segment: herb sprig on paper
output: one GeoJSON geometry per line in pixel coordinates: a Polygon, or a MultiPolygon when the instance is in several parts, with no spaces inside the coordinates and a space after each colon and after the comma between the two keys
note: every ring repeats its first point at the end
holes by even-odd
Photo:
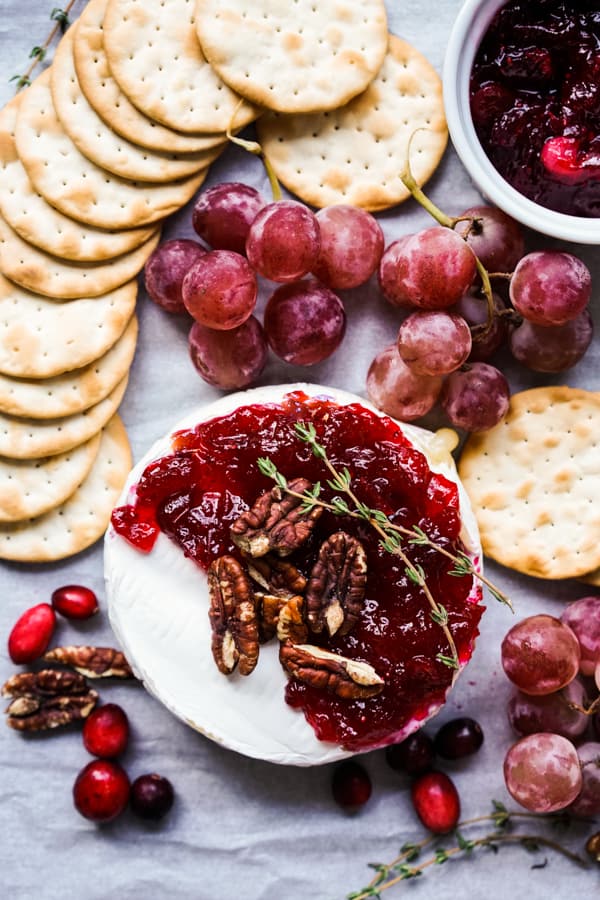
{"type": "Polygon", "coordinates": [[[29,53],[29,57],[32,61],[26,71],[22,74],[15,74],[8,81],[16,83],[16,89],[18,90],[31,84],[31,77],[37,65],[43,61],[46,57],[49,49],[57,35],[65,32],[70,23],[69,14],[77,0],[70,0],[64,8],[58,7],[53,7],[49,19],[55,23],[48,35],[42,44],[34,45],[29,53]]]}
{"type": "Polygon", "coordinates": [[[430,607],[430,618],[443,629],[449,648],[449,654],[437,654],[438,660],[454,670],[459,668],[458,652],[448,624],[448,613],[444,606],[436,601],[428,585],[423,568],[412,562],[405,549],[406,544],[430,547],[453,561],[455,565],[449,574],[457,576],[471,575],[486,585],[496,599],[513,609],[509,598],[478,571],[469,557],[461,551],[453,553],[432,539],[418,526],[406,527],[393,523],[383,511],[371,508],[362,502],[353,490],[350,472],[345,468],[338,470],[329,459],[325,448],[317,439],[316,429],[312,423],[296,422],[295,427],[296,436],[309,446],[314,456],[323,462],[331,476],[326,483],[332,490],[338,492],[329,503],[321,497],[321,485],[318,481],[312,488],[300,494],[289,489],[286,477],[279,471],[271,459],[263,457],[258,459],[257,464],[261,473],[270,478],[285,492],[302,500],[304,511],[310,511],[314,506],[319,506],[339,516],[347,516],[365,521],[379,534],[381,547],[386,551],[399,557],[404,564],[407,577],[421,589],[430,607]]]}

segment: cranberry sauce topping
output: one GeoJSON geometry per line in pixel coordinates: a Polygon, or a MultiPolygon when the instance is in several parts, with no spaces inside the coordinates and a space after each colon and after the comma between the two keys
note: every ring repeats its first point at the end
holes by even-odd
{"type": "Polygon", "coordinates": [[[517,190],[540,205],[564,213],[587,217],[600,217],[600,5],[592,0],[512,0],[496,14],[481,44],[473,66],[470,91],[472,116],[477,134],[488,157],[505,179],[517,190]]]}
{"type": "MultiPolygon", "coordinates": [[[[227,552],[241,558],[228,533],[231,523],[274,483],[259,473],[256,460],[267,455],[287,478],[299,476],[322,483],[322,499],[331,500],[335,493],[327,486],[328,470],[295,435],[294,424],[311,419],[333,465],[349,468],[355,493],[363,502],[386,512],[395,523],[419,526],[444,547],[459,547],[460,520],[456,485],[430,470],[424,456],[411,446],[395,423],[356,404],[344,406],[294,393],[278,404],[250,405],[175,435],[172,454],[149,464],[139,481],[134,505],[115,510],[113,528],[141,550],[149,551],[148,530],[157,527],[171,537],[186,554],[206,569],[214,558],[227,552]]],[[[390,739],[411,720],[425,718],[432,703],[442,703],[454,672],[435,657],[449,652],[442,629],[432,622],[424,594],[407,576],[402,561],[381,548],[378,535],[365,521],[324,512],[309,542],[293,555],[293,562],[308,575],[323,540],[341,527],[361,540],[368,559],[368,578],[363,618],[347,637],[310,637],[313,642],[351,658],[370,662],[387,684],[380,695],[365,701],[348,701],[290,680],[285,698],[290,705],[302,709],[320,739],[337,742],[353,750],[390,739]]],[[[448,575],[453,562],[425,546],[404,545],[414,564],[423,566],[430,589],[448,611],[450,625],[462,662],[469,658],[483,608],[471,598],[472,578],[448,575]]]]}

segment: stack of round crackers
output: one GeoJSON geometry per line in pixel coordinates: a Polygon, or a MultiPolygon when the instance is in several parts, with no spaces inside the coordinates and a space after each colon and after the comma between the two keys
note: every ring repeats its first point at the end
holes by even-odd
{"type": "Polygon", "coordinates": [[[209,166],[226,145],[228,132],[234,132],[261,116],[258,135],[279,178],[292,191],[316,206],[345,202],[375,210],[394,205],[408,195],[398,175],[405,165],[411,134],[411,166],[421,184],[434,171],[447,140],[439,77],[418,51],[388,33],[383,0],[289,0],[257,0],[90,0],[78,21],[63,36],[50,67],[0,112],[0,558],[28,561],[54,560],[81,550],[102,535],[130,463],[128,440],[116,412],[124,393],[136,343],[136,277],[158,242],[161,221],[188,201],[204,182],[209,166]]]}

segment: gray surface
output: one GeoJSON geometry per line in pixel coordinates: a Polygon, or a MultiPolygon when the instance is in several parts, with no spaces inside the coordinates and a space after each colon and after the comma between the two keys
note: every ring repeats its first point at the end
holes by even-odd
{"type": "MultiPolygon", "coordinates": [[[[403,842],[423,834],[409,803],[409,781],[388,769],[379,751],[363,758],[375,784],[372,799],[358,816],[343,815],[330,799],[331,766],[306,770],[271,766],[225,751],[185,727],[138,687],[113,686],[102,689],[104,699],[122,703],[130,717],[134,734],[124,762],[131,776],[157,770],[172,779],[178,799],[170,817],[161,827],[145,827],[127,814],[113,825],[99,828],[79,817],[71,805],[71,787],[78,770],[89,761],[77,731],[25,739],[0,725],[0,881],[3,897],[42,900],[170,898],[273,900],[339,900],[369,881],[367,862],[390,860],[403,842]]],[[[476,653],[437,724],[459,713],[475,716],[483,726],[486,741],[476,759],[446,766],[460,790],[465,818],[489,811],[491,797],[509,803],[502,779],[501,762],[512,737],[503,713],[509,690],[499,664],[499,643],[513,619],[489,597],[476,653]]],[[[137,460],[152,440],[191,407],[218,395],[195,375],[186,352],[187,320],[169,318],[142,296],[139,305],[141,328],[139,348],[122,412],[137,460]]],[[[500,898],[592,897],[598,891],[598,871],[585,871],[549,854],[546,868],[532,869],[535,859],[516,849],[432,869],[420,881],[391,890],[384,896],[500,898]]],[[[349,333],[334,358],[309,370],[293,369],[271,358],[261,384],[304,378],[363,393],[366,370],[373,355],[396,336],[397,318],[373,292],[361,290],[348,295],[349,333]]],[[[1,634],[5,636],[22,609],[48,599],[53,588],[66,583],[86,583],[103,599],[101,547],[96,547],[62,564],[41,566],[0,565],[1,634]]],[[[2,52],[1,103],[13,94],[5,79],[24,68],[29,48],[45,36],[51,0],[0,0],[0,28],[2,52]]],[[[388,2],[392,29],[424,51],[438,69],[459,0],[388,2]]],[[[522,578],[490,564],[489,573],[513,597],[518,616],[543,611],[559,613],[564,602],[587,592],[575,582],[548,583],[522,578]]],[[[434,200],[450,213],[480,200],[451,150],[428,188],[434,200]]],[[[259,162],[231,149],[213,168],[207,185],[238,176],[268,192],[259,162]]],[[[388,239],[430,224],[427,215],[412,203],[379,217],[388,239]]],[[[105,612],[96,621],[78,627],[62,622],[56,639],[61,642],[112,642],[105,612]]],[[[581,365],[556,381],[600,390],[600,339],[581,365]]],[[[578,252],[595,271],[595,318],[600,304],[599,251],[584,247],[578,252]]],[[[189,209],[167,224],[165,236],[192,235],[189,209]]],[[[521,371],[509,372],[515,389],[547,381],[521,371]]],[[[13,672],[2,638],[0,680],[13,672]]],[[[548,246],[549,241],[530,235],[529,247],[548,246]]]]}

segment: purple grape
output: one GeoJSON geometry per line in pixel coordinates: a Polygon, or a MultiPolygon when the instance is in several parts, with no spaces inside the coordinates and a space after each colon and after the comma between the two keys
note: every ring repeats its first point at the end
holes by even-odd
{"type": "Polygon", "coordinates": [[[227,331],[210,329],[197,322],[193,324],[189,334],[189,347],[192,363],[202,378],[208,383],[225,390],[240,389],[252,384],[262,372],[267,358],[267,343],[261,326],[256,317],[252,316],[239,326],[227,331]]]}
{"type": "Polygon", "coordinates": [[[432,409],[440,393],[443,378],[437,376],[417,375],[400,358],[395,343],[379,353],[372,362],[368,371],[366,384],[368,397],[375,406],[387,414],[401,421],[410,421],[424,415],[432,409]]]}
{"type": "Polygon", "coordinates": [[[582,786],[581,791],[570,807],[570,812],[577,816],[592,817],[600,814],[600,743],[588,742],[577,747],[577,752],[582,772],[582,786]]]}
{"type": "MultiPolygon", "coordinates": [[[[462,297],[451,311],[465,319],[472,330],[472,347],[467,361],[486,361],[499,348],[507,334],[507,319],[500,315],[494,315],[490,328],[484,331],[482,327],[487,325],[488,317],[488,309],[486,300],[480,296],[478,289],[471,289],[462,297]]],[[[494,308],[497,314],[506,310],[506,306],[498,294],[494,292],[493,297],[494,308]]]]}
{"type": "Polygon", "coordinates": [[[192,215],[192,224],[196,232],[214,249],[232,250],[245,256],[245,245],[250,225],[265,204],[265,200],[256,189],[239,182],[220,183],[201,193],[196,201],[192,215]]]}
{"type": "Polygon", "coordinates": [[[587,728],[588,716],[569,706],[571,702],[583,707],[585,699],[585,690],[583,684],[577,679],[575,679],[561,690],[541,696],[534,696],[518,691],[510,699],[508,705],[508,716],[510,724],[517,734],[523,736],[539,732],[552,732],[572,740],[581,736],[587,728]]]}
{"type": "Polygon", "coordinates": [[[448,376],[441,394],[441,404],[453,426],[472,432],[479,432],[487,430],[498,424],[505,416],[509,407],[509,387],[505,377],[498,369],[486,363],[474,362],[448,376]]]}
{"type": "Polygon", "coordinates": [[[501,660],[506,675],[521,691],[533,695],[544,695],[560,690],[572,681],[578,673],[581,653],[577,639],[571,629],[557,618],[546,614],[537,614],[525,618],[512,627],[505,636],[501,645],[501,660]]]}
{"type": "Polygon", "coordinates": [[[593,321],[588,309],[584,309],[576,318],[562,325],[548,326],[537,325],[526,320],[512,332],[509,342],[510,349],[513,357],[533,371],[545,373],[559,373],[572,367],[583,357],[592,341],[593,333],[593,321]]]}
{"type": "Polygon", "coordinates": [[[262,276],[276,282],[286,283],[295,281],[313,270],[318,258],[320,247],[320,238],[319,225],[315,215],[304,205],[295,201],[278,201],[265,206],[255,218],[250,228],[246,242],[246,253],[251,266],[262,276]]]}
{"type": "Polygon", "coordinates": [[[156,248],[146,262],[144,271],[146,291],[154,302],[170,313],[181,313],[186,311],[182,295],[182,284],[185,276],[192,266],[206,255],[206,249],[196,241],[184,239],[177,239],[164,242],[156,248]]]}
{"type": "Polygon", "coordinates": [[[365,210],[347,205],[335,205],[320,210],[316,215],[320,231],[320,252],[312,273],[326,286],[335,290],[354,288],[364,283],[375,271],[380,261],[384,246],[384,238],[382,230],[373,216],[365,210]]]}
{"type": "Polygon", "coordinates": [[[281,286],[273,293],[266,306],[264,317],[264,326],[267,339],[274,353],[287,362],[299,365],[311,365],[326,359],[337,349],[344,336],[346,324],[346,314],[341,300],[330,290],[314,278],[281,286]]]}
{"type": "Polygon", "coordinates": [[[182,285],[182,294],[186,308],[196,320],[207,327],[220,330],[226,330],[240,326],[252,313],[256,304],[257,290],[257,280],[246,258],[232,251],[224,250],[215,250],[207,253],[187,272],[182,285]]]}
{"type": "Polygon", "coordinates": [[[597,664],[600,660],[600,596],[586,596],[575,601],[567,606],[560,618],[574,633],[579,643],[581,649],[580,672],[587,676],[593,675],[597,664]]]}
{"type": "Polygon", "coordinates": [[[474,206],[461,213],[461,217],[471,217],[473,221],[463,221],[456,224],[455,231],[462,236],[488,272],[497,273],[511,273],[524,254],[524,239],[522,229],[518,223],[501,210],[487,206],[474,206]]]}
{"type": "Polygon", "coordinates": [[[517,312],[529,321],[542,326],[551,326],[562,325],[578,316],[588,304],[591,292],[591,275],[585,264],[578,258],[568,253],[553,251],[538,251],[529,254],[522,258],[514,271],[510,284],[510,298],[517,312]]]}
{"type": "Polygon", "coordinates": [[[576,750],[572,743],[560,735],[542,732],[524,737],[508,750],[504,763],[504,777],[507,788],[514,800],[531,812],[548,813],[562,809],[570,805],[578,795],[582,786],[582,774],[576,750]]]}

